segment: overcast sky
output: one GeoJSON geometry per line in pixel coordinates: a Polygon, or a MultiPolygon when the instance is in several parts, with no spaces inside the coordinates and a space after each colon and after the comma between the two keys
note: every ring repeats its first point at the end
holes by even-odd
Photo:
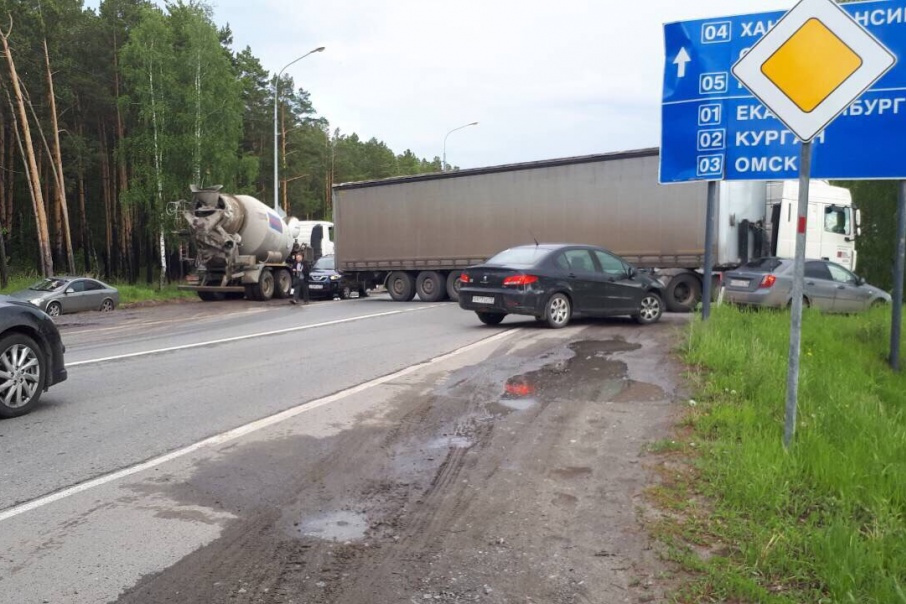
{"type": "MultiPolygon", "coordinates": [[[[658,145],[663,57],[662,25],[668,22],[792,8],[795,0],[639,0],[635,2],[604,0],[211,0],[217,25],[230,24],[236,51],[248,46],[272,74],[314,47],[325,46],[327,50],[301,60],[286,71],[309,92],[319,114],[344,133],[382,140],[398,154],[408,148],[421,157],[442,156],[445,135],[454,128],[477,120],[480,124],[450,134],[446,146],[447,162],[466,168],[641,148],[658,145]]],[[[97,7],[98,0],[86,0],[86,6],[97,7]]]]}

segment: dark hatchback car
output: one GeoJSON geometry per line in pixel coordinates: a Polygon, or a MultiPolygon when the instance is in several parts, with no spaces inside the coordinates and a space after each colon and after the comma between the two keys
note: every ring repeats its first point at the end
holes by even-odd
{"type": "Polygon", "coordinates": [[[58,330],[53,321],[47,314],[30,304],[3,297],[0,300],[0,418],[10,418],[26,414],[36,406],[43,392],[51,386],[68,379],[64,363],[64,347],[58,330]]]}
{"type": "Polygon", "coordinates": [[[546,322],[552,328],[566,327],[573,315],[600,316],[629,315],[642,324],[655,323],[663,313],[663,285],[657,280],[640,271],[618,256],[604,249],[585,245],[555,244],[541,244],[516,247],[501,252],[483,264],[467,268],[461,275],[460,307],[474,311],[482,322],[489,325],[499,324],[507,314],[529,315],[546,322]]]}
{"type": "Polygon", "coordinates": [[[352,288],[351,282],[335,269],[335,255],[325,255],[318,259],[312,267],[308,280],[310,296],[314,298],[334,298],[347,299],[351,296],[352,288]]]}

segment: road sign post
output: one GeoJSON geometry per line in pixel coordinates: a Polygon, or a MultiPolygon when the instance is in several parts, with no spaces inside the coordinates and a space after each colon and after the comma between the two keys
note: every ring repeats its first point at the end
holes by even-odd
{"type": "Polygon", "coordinates": [[[797,212],[797,227],[791,307],[791,322],[789,346],[789,356],[785,413],[785,424],[783,442],[785,447],[790,447],[795,431],[798,401],[798,390],[801,350],[801,333],[803,304],[805,249],[806,240],[811,159],[811,143],[806,142],[801,145],[799,188],[797,212]]]}
{"type": "Polygon", "coordinates": [[[894,286],[892,298],[893,304],[889,363],[895,371],[900,371],[900,355],[904,284],[904,270],[906,270],[906,181],[899,181],[898,186],[898,200],[895,261],[894,262],[894,286]]]}
{"type": "Polygon", "coordinates": [[[702,285],[702,320],[708,320],[710,315],[714,258],[713,250],[714,242],[714,229],[718,183],[719,182],[713,181],[708,182],[705,239],[704,270],[702,285]]]}

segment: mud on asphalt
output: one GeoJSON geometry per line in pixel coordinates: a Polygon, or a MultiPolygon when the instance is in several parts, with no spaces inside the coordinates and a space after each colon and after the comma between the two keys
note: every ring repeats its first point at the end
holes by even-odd
{"type": "Polygon", "coordinates": [[[392,384],[392,403],[377,423],[366,414],[351,428],[320,438],[289,433],[275,439],[238,446],[228,455],[201,463],[188,483],[160,486],[175,500],[228,512],[237,516],[216,540],[161,573],[147,577],[120,597],[120,603],[460,603],[565,603],[658,602],[664,598],[664,566],[643,526],[643,491],[655,481],[645,445],[668,436],[679,411],[680,379],[669,354],[686,318],[667,315],[662,323],[644,328],[621,320],[582,322],[564,332],[527,328],[502,343],[485,361],[449,371],[433,371],[410,383],[392,384]]]}

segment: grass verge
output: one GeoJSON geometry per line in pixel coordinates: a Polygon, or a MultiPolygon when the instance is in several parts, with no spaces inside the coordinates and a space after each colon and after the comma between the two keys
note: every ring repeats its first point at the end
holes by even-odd
{"type": "Polygon", "coordinates": [[[803,325],[798,418],[795,441],[788,451],[782,445],[789,336],[789,313],[751,312],[724,305],[716,309],[709,322],[694,321],[689,327],[682,350],[695,396],[674,439],[651,447],[662,459],[662,482],[648,494],[663,513],[652,529],[667,546],[670,557],[690,572],[690,580],[673,595],[678,602],[753,602],[776,603],[811,602],[906,603],[906,375],[893,373],[888,366],[890,310],[881,308],[861,316],[834,316],[806,310],[803,325]]]}
{"type": "MultiPolygon", "coordinates": [[[[198,296],[195,292],[178,290],[176,284],[166,286],[162,289],[156,285],[119,283],[115,282],[106,282],[119,290],[120,296],[120,306],[127,305],[143,304],[180,299],[194,299],[198,296]]],[[[7,287],[0,290],[0,294],[7,294],[26,288],[42,279],[38,275],[11,275],[7,287]]]]}

